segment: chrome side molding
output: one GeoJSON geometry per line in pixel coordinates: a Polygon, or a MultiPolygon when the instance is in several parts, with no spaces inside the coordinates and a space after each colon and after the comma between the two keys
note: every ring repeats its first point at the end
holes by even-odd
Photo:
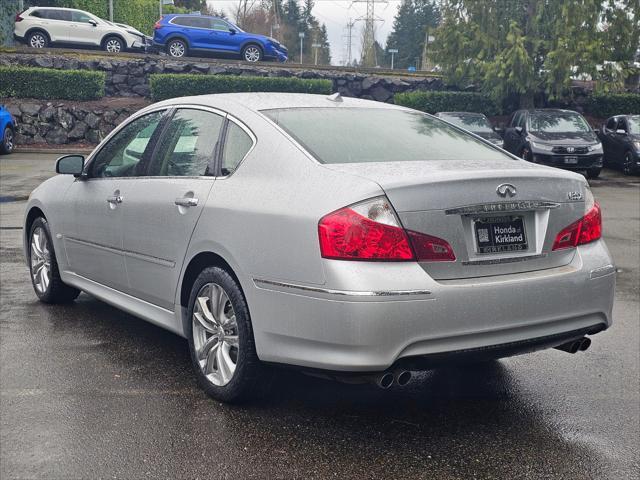
{"type": "Polygon", "coordinates": [[[290,283],[253,278],[253,281],[256,287],[271,290],[275,289],[271,287],[277,287],[285,289],[296,290],[300,292],[307,292],[320,293],[334,295],[360,297],[382,297],[416,295],[429,295],[432,293],[427,290],[400,290],[378,291],[361,291],[339,290],[290,283]]]}

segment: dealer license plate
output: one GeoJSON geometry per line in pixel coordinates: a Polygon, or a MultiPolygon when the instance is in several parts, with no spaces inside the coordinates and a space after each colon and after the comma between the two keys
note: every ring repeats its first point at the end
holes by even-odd
{"type": "Polygon", "coordinates": [[[474,221],[474,229],[477,243],[478,253],[497,253],[522,251],[528,248],[523,218],[522,216],[503,216],[499,217],[492,217],[476,218],[474,221]]]}

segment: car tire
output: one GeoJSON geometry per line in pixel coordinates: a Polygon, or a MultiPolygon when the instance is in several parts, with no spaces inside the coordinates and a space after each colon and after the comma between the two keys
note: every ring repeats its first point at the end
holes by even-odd
{"type": "Polygon", "coordinates": [[[67,285],[61,280],[56,257],[47,220],[43,217],[37,217],[29,229],[28,262],[33,288],[40,301],[44,303],[53,304],[69,303],[75,300],[80,294],[80,290],[67,285]]]}
{"type": "Polygon", "coordinates": [[[237,403],[260,396],[266,392],[271,382],[271,370],[258,360],[248,307],[244,295],[235,279],[224,269],[217,267],[210,267],[203,270],[193,283],[190,295],[186,330],[192,362],[200,385],[207,394],[217,400],[229,403],[237,403]]]}
{"type": "Polygon", "coordinates": [[[263,53],[261,48],[257,45],[253,44],[250,44],[245,46],[242,50],[242,59],[248,62],[255,63],[260,61],[263,57],[263,53]]]}
{"type": "Polygon", "coordinates": [[[11,126],[7,126],[3,133],[3,140],[0,146],[0,153],[4,154],[8,154],[12,152],[15,145],[15,141],[14,132],[13,128],[11,126]]]}
{"type": "Polygon", "coordinates": [[[47,48],[50,42],[48,35],[44,31],[40,30],[36,30],[29,33],[26,40],[27,40],[26,44],[32,48],[47,48]]]}
{"type": "Polygon", "coordinates": [[[125,47],[124,43],[122,39],[116,36],[108,36],[103,42],[102,46],[104,50],[110,53],[119,53],[124,51],[125,47]]]}
{"type": "Polygon", "coordinates": [[[601,172],[602,168],[592,168],[587,170],[587,178],[591,179],[595,179],[598,178],[601,172]]]}
{"type": "Polygon", "coordinates": [[[188,52],[188,47],[185,41],[178,39],[173,39],[168,42],[166,49],[169,56],[176,58],[181,58],[187,56],[188,52]]]}
{"type": "Polygon", "coordinates": [[[623,173],[626,175],[631,175],[634,173],[633,170],[633,160],[631,151],[627,151],[625,154],[623,161],[623,173]]]}

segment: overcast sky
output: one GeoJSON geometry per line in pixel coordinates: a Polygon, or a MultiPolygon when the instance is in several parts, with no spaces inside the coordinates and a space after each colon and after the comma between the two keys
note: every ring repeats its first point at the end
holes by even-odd
{"type": "MultiPolygon", "coordinates": [[[[354,20],[364,16],[366,12],[366,3],[355,3],[350,0],[315,0],[314,15],[320,22],[326,25],[331,46],[332,63],[336,65],[342,64],[345,59],[347,41],[346,37],[347,31],[346,26],[350,18],[354,20]]],[[[390,0],[386,3],[375,3],[375,16],[384,21],[376,22],[376,38],[381,45],[385,45],[386,39],[392,28],[394,18],[401,0],[390,0]]],[[[365,22],[361,21],[356,23],[353,29],[352,54],[354,58],[359,58],[361,47],[361,32],[365,22]]],[[[230,16],[238,2],[231,0],[207,0],[216,9],[222,8],[230,16]]]]}

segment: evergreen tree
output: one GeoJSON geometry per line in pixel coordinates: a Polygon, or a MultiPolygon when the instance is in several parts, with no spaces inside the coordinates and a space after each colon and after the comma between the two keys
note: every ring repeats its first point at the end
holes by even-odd
{"type": "Polygon", "coordinates": [[[434,0],[403,0],[394,19],[393,29],[387,40],[384,63],[385,66],[390,65],[390,58],[389,49],[397,49],[398,53],[394,57],[395,67],[406,68],[416,64],[422,56],[426,35],[432,34],[440,19],[439,9],[434,0]]]}

